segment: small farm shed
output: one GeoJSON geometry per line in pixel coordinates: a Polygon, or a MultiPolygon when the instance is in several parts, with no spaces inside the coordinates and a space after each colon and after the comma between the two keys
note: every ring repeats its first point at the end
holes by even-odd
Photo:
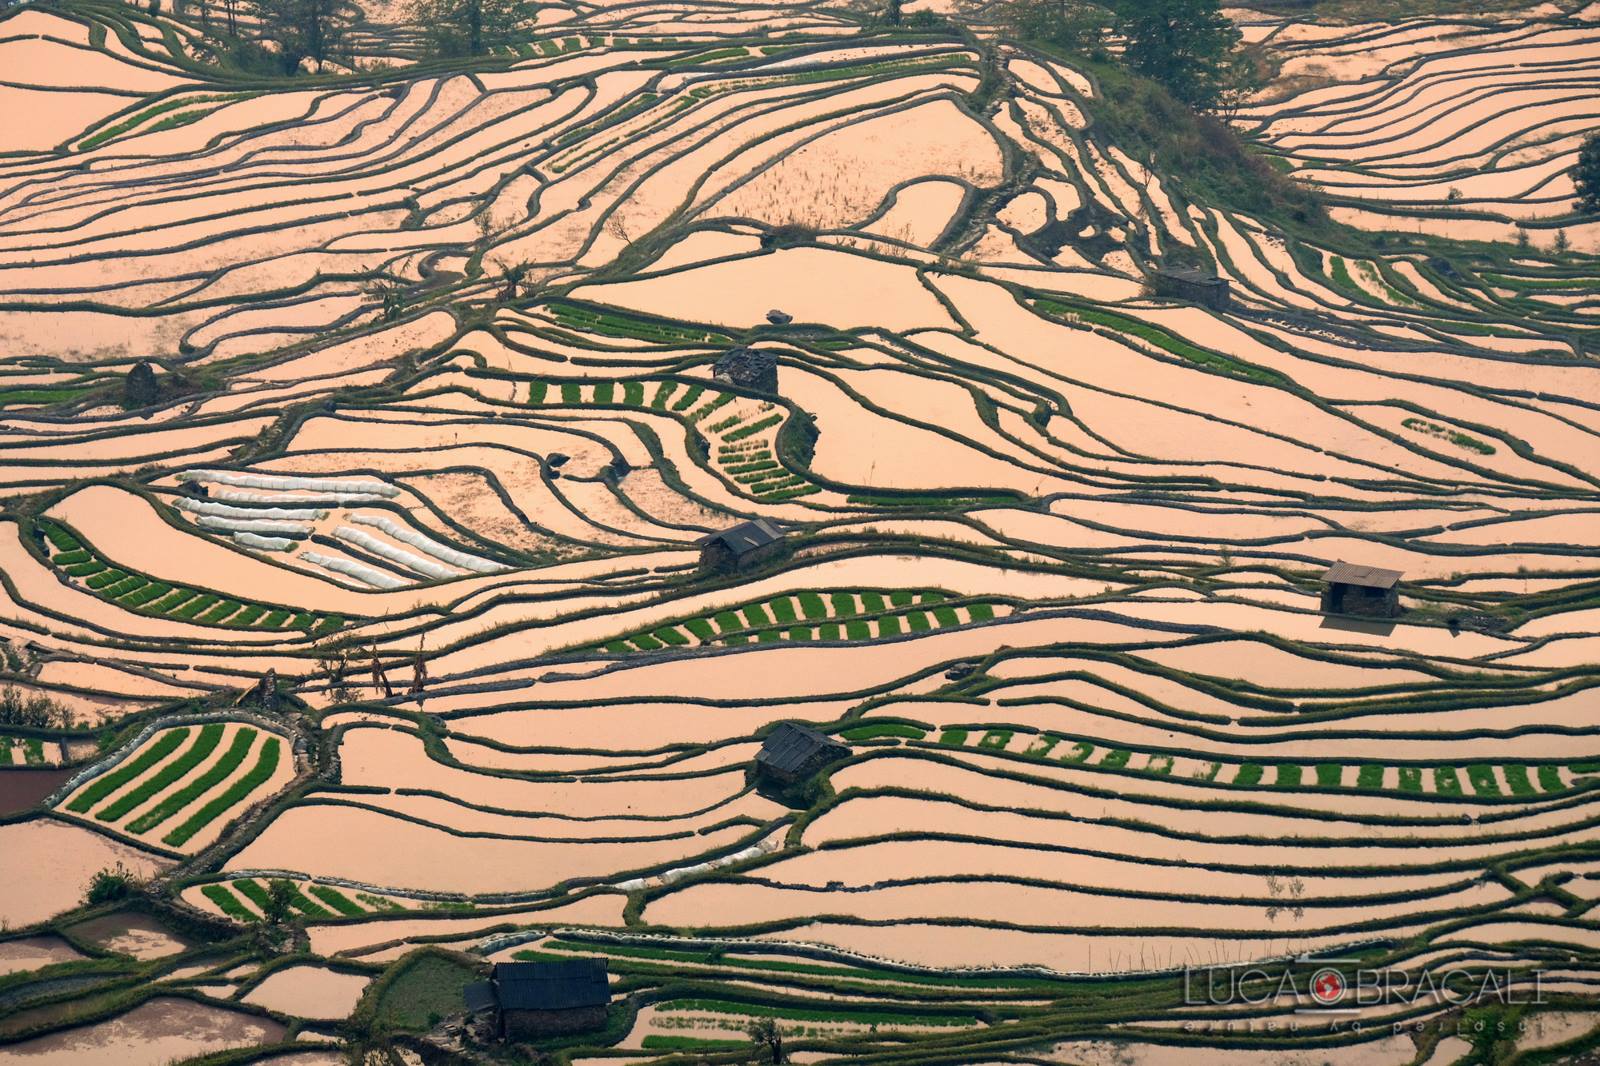
{"type": "Polygon", "coordinates": [[[1152,276],[1152,287],[1156,295],[1184,300],[1220,311],[1225,311],[1230,307],[1231,291],[1229,281],[1210,272],[1187,268],[1158,268],[1152,276]]]}
{"type": "Polygon", "coordinates": [[[793,722],[781,722],[767,738],[755,757],[757,780],[784,787],[806,780],[826,766],[848,757],[851,751],[848,745],[835,740],[806,725],[793,722]]]}
{"type": "Polygon", "coordinates": [[[772,352],[746,347],[738,347],[731,350],[718,359],[713,368],[713,379],[719,382],[771,394],[777,394],[777,356],[772,352]]]}
{"type": "Polygon", "coordinates": [[[1403,574],[1399,571],[1362,566],[1338,561],[1323,576],[1324,587],[1321,600],[1321,608],[1324,613],[1388,618],[1399,615],[1398,584],[1403,574]]]}
{"type": "Polygon", "coordinates": [[[576,959],[551,962],[515,962],[495,964],[489,981],[473,983],[464,989],[467,1012],[494,1011],[495,1030],[502,1039],[522,1040],[602,1028],[606,1023],[610,992],[606,960],[600,959],[576,959]]]}
{"type": "Polygon", "coordinates": [[[765,518],[738,524],[728,529],[702,537],[697,542],[701,550],[700,568],[709,571],[740,571],[749,569],[779,554],[784,546],[787,531],[765,518]]]}

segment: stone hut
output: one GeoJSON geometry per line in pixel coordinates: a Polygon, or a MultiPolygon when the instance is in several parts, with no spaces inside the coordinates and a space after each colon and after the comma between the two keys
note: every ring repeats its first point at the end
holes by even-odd
{"type": "Polygon", "coordinates": [[[786,545],[787,532],[775,523],[765,519],[756,519],[700,538],[697,542],[701,550],[700,566],[703,571],[724,572],[737,572],[752,569],[760,564],[781,554],[786,545]]]}
{"type": "Polygon", "coordinates": [[[787,721],[779,724],[766,739],[755,757],[755,769],[758,782],[785,788],[806,780],[828,765],[848,757],[851,752],[849,746],[833,739],[806,725],[787,721]]]}
{"type": "Polygon", "coordinates": [[[772,352],[746,347],[730,349],[713,366],[713,379],[718,382],[770,394],[777,394],[777,356],[772,352]]]}
{"type": "Polygon", "coordinates": [[[1398,598],[1398,584],[1402,576],[1400,571],[1362,566],[1338,561],[1323,576],[1324,587],[1321,599],[1321,610],[1326,614],[1382,618],[1393,618],[1401,613],[1398,598]]]}
{"type": "Polygon", "coordinates": [[[496,1033],[502,1040],[521,1041],[602,1028],[606,1025],[610,991],[605,959],[577,958],[553,962],[515,962],[494,964],[490,980],[469,985],[463,990],[468,1013],[492,1011],[496,1033]]]}
{"type": "Polygon", "coordinates": [[[1227,311],[1231,303],[1230,281],[1211,272],[1187,268],[1158,268],[1151,276],[1151,284],[1155,295],[1184,300],[1219,311],[1227,311]]]}

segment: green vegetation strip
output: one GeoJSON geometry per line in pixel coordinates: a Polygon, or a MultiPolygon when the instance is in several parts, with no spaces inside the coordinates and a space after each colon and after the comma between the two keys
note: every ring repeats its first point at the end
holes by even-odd
{"type": "Polygon", "coordinates": [[[236,733],[230,746],[219,760],[201,776],[131,823],[127,828],[135,834],[142,834],[159,825],[229,777],[240,764],[252,745],[257,734],[253,728],[243,727],[236,733]]]}
{"type": "Polygon", "coordinates": [[[67,804],[67,810],[85,814],[101,801],[175,751],[188,735],[189,729],[177,728],[160,733],[149,746],[118,768],[101,775],[67,804]]]}
{"type": "Polygon", "coordinates": [[[221,722],[204,725],[194,740],[180,756],[163,766],[160,770],[95,813],[96,819],[107,822],[117,822],[188,773],[212,752],[220,741],[223,731],[221,722]]]}
{"type": "Polygon", "coordinates": [[[280,745],[277,737],[267,738],[253,768],[246,774],[234,781],[230,787],[206,804],[164,838],[163,842],[171,846],[181,846],[219,815],[233,806],[270,778],[276,769],[280,745]]]}
{"type": "Polygon", "coordinates": [[[37,526],[58,552],[48,558],[52,567],[98,597],[138,613],[229,628],[280,629],[287,620],[288,628],[302,630],[316,637],[342,629],[346,619],[336,614],[325,616],[287,610],[185,588],[177,588],[119,569],[54,522],[40,521],[37,526]]]}

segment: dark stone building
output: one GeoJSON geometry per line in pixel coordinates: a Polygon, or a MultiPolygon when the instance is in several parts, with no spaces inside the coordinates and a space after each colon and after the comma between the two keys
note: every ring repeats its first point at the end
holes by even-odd
{"type": "Polygon", "coordinates": [[[1183,300],[1221,311],[1229,310],[1231,301],[1231,290],[1229,281],[1210,272],[1187,268],[1159,268],[1151,276],[1151,286],[1156,295],[1183,300]]]}
{"type": "Polygon", "coordinates": [[[793,722],[781,722],[766,739],[755,757],[756,778],[759,782],[784,788],[803,782],[828,765],[850,756],[850,747],[807,726],[793,722]]]}
{"type": "Polygon", "coordinates": [[[770,394],[776,394],[778,386],[777,379],[777,359],[774,353],[747,347],[739,347],[728,351],[713,366],[713,379],[719,382],[770,394]]]}
{"type": "Polygon", "coordinates": [[[1398,601],[1398,583],[1402,575],[1399,571],[1360,566],[1340,561],[1335,563],[1323,576],[1324,588],[1321,599],[1321,608],[1324,613],[1382,618],[1392,618],[1402,613],[1398,601]]]}
{"type": "Polygon", "coordinates": [[[610,992],[606,960],[577,958],[555,962],[516,962],[495,964],[490,980],[469,985],[464,990],[467,1012],[493,1011],[496,1031],[501,1039],[519,1041],[602,1028],[606,1023],[610,992]]]}
{"type": "Polygon", "coordinates": [[[697,542],[701,550],[701,569],[706,571],[733,572],[748,570],[782,553],[786,545],[786,530],[765,518],[742,523],[725,530],[702,537],[697,542]]]}

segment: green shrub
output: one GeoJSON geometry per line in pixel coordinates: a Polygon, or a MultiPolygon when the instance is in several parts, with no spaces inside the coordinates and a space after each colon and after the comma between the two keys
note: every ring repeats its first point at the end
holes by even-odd
{"type": "Polygon", "coordinates": [[[1316,765],[1315,770],[1318,787],[1327,788],[1333,788],[1340,787],[1342,780],[1343,768],[1342,764],[1323,763],[1316,765]]]}
{"type": "Polygon", "coordinates": [[[1254,786],[1259,784],[1263,778],[1264,768],[1261,764],[1249,763],[1243,763],[1239,768],[1233,780],[1233,784],[1243,786],[1254,786]]]}
{"type": "Polygon", "coordinates": [[[1303,768],[1297,764],[1278,764],[1276,768],[1277,772],[1275,786],[1280,788],[1297,787],[1301,784],[1303,768]]]}
{"type": "Polygon", "coordinates": [[[845,617],[854,615],[856,612],[854,596],[848,593],[836,592],[830,595],[829,602],[834,617],[845,617]]]}
{"type": "Polygon", "coordinates": [[[1357,787],[1363,789],[1380,789],[1383,784],[1385,768],[1379,764],[1362,764],[1359,769],[1357,777],[1357,787]]]}
{"type": "Polygon", "coordinates": [[[103,868],[94,874],[86,888],[83,899],[86,905],[93,906],[123,899],[130,895],[137,886],[137,880],[134,874],[119,862],[114,866],[103,868]]]}
{"type": "Polygon", "coordinates": [[[1118,748],[1110,751],[1101,758],[1099,765],[1106,767],[1119,768],[1126,767],[1132,755],[1131,750],[1118,748]]]}
{"type": "Polygon", "coordinates": [[[1415,767],[1399,767],[1398,772],[1398,787],[1401,791],[1419,794],[1422,790],[1422,769],[1415,767]]]}
{"type": "Polygon", "coordinates": [[[969,731],[961,728],[947,728],[942,731],[938,741],[939,744],[949,746],[961,746],[966,744],[969,736],[969,731]]]}
{"type": "Polygon", "coordinates": [[[769,602],[773,617],[778,623],[789,624],[796,622],[798,618],[793,600],[787,597],[783,597],[769,602]]]}
{"type": "Polygon", "coordinates": [[[1084,763],[1095,750],[1094,745],[1081,741],[1073,744],[1061,758],[1061,762],[1084,763]]]}
{"type": "Polygon", "coordinates": [[[826,618],[828,614],[820,594],[813,592],[802,592],[797,596],[801,611],[804,617],[809,620],[814,620],[826,618]]]}
{"type": "Polygon", "coordinates": [[[854,641],[871,639],[873,635],[871,628],[866,620],[852,619],[845,623],[845,635],[847,639],[854,641]]]}
{"type": "Polygon", "coordinates": [[[1435,791],[1443,795],[1461,795],[1463,790],[1456,769],[1451,766],[1439,766],[1434,769],[1435,791]]]}
{"type": "Polygon", "coordinates": [[[978,742],[978,747],[994,750],[1004,749],[1010,742],[1015,734],[1010,730],[999,729],[988,731],[978,742]]]}
{"type": "Polygon", "coordinates": [[[903,633],[901,620],[898,616],[890,615],[885,615],[878,620],[878,632],[880,637],[898,636],[903,633]]]}
{"type": "Polygon", "coordinates": [[[1538,770],[1539,785],[1541,790],[1548,793],[1563,791],[1565,787],[1560,776],[1559,767],[1552,765],[1541,765],[1538,770]]]}

